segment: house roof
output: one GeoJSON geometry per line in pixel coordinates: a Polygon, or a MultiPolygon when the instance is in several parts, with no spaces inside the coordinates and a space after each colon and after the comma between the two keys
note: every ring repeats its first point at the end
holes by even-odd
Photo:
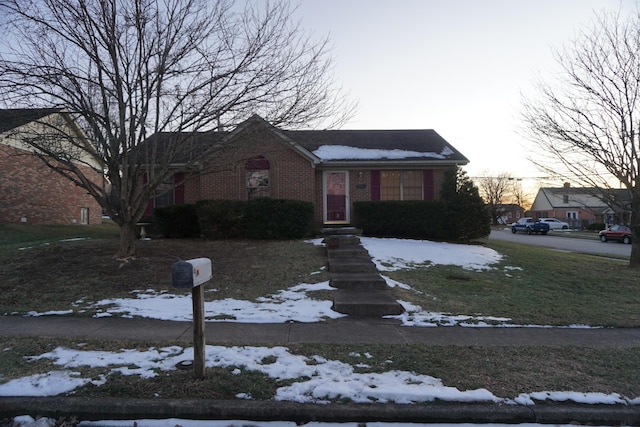
{"type": "MultiPolygon", "coordinates": [[[[218,131],[200,132],[188,135],[193,145],[190,157],[204,153],[209,147],[232,140],[251,125],[258,125],[262,131],[271,131],[279,135],[283,140],[315,163],[349,165],[377,163],[382,161],[397,164],[433,163],[460,164],[467,164],[469,160],[433,130],[282,130],[271,125],[259,116],[254,115],[231,132],[218,131]]],[[[166,132],[153,135],[147,141],[155,138],[162,153],[173,141],[184,140],[185,134],[166,132]]]]}
{"type": "Polygon", "coordinates": [[[614,207],[617,209],[627,209],[630,205],[630,194],[628,190],[624,189],[609,189],[590,187],[544,187],[539,190],[533,205],[530,211],[542,211],[550,209],[589,209],[595,211],[604,210],[614,207]]]}
{"type": "Polygon", "coordinates": [[[18,127],[40,119],[54,113],[62,111],[60,108],[42,108],[40,109],[0,109],[0,133],[3,133],[18,127]]]}
{"type": "Polygon", "coordinates": [[[324,161],[367,161],[384,160],[407,161],[425,161],[432,160],[447,161],[463,164],[468,163],[468,159],[459,152],[445,140],[435,131],[429,129],[422,130],[321,130],[281,131],[288,137],[324,161]]]}

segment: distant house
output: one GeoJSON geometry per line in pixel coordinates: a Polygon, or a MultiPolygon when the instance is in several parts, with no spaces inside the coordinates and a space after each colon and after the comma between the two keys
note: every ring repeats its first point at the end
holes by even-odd
{"type": "MultiPolygon", "coordinates": [[[[465,157],[433,130],[281,130],[255,115],[230,132],[215,131],[197,134],[194,138],[202,147],[202,153],[215,146],[220,147],[209,158],[203,155],[197,175],[174,164],[176,173],[155,199],[150,200],[146,214],[151,215],[154,207],[196,202],[207,199],[222,199],[245,200],[258,197],[284,198],[304,200],[315,204],[315,225],[344,225],[352,223],[352,202],[382,200],[437,200],[439,196],[445,173],[469,162],[465,157]]],[[[167,147],[178,136],[171,133],[163,133],[151,136],[167,147]]]]}
{"type": "Polygon", "coordinates": [[[568,222],[571,227],[582,228],[592,223],[599,223],[612,224],[616,223],[625,224],[629,222],[630,216],[630,199],[628,191],[624,189],[609,189],[572,187],[567,183],[561,188],[540,188],[530,211],[531,216],[539,218],[556,218],[568,222]]]}
{"type": "Polygon", "coordinates": [[[497,210],[500,214],[500,216],[497,220],[498,224],[510,224],[525,216],[525,211],[522,207],[517,204],[502,204],[497,206],[497,210]]]}
{"type": "MultiPolygon", "coordinates": [[[[54,138],[53,128],[45,123],[57,123],[56,129],[64,129],[77,137],[85,137],[69,116],[61,109],[5,109],[0,111],[0,223],[61,224],[95,224],[101,222],[101,207],[85,190],[75,185],[46,166],[42,161],[32,154],[33,149],[25,143],[24,139],[49,133],[54,138]]],[[[94,174],[87,168],[87,173],[98,181],[102,178],[94,174]]]]}

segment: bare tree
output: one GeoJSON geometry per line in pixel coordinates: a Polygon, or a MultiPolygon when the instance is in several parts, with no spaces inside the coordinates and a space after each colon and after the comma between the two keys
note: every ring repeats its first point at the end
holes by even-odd
{"type": "Polygon", "coordinates": [[[148,139],[150,135],[168,131],[181,135],[207,130],[219,125],[232,126],[256,112],[273,124],[291,128],[338,125],[351,115],[354,107],[331,77],[331,61],[327,38],[316,42],[291,19],[292,10],[285,1],[247,2],[245,7],[225,0],[1,0],[0,5],[2,32],[0,64],[0,92],[6,105],[26,107],[62,106],[75,120],[92,142],[90,146],[73,139],[53,144],[40,138],[26,140],[51,168],[85,188],[120,227],[120,257],[135,255],[135,224],[143,215],[148,199],[171,174],[170,165],[179,160],[187,168],[198,160],[193,153],[193,138],[173,138],[171,145],[161,147],[148,139]],[[78,164],[92,165],[94,173],[105,174],[111,186],[111,192],[87,178],[78,164]]]}
{"type": "Polygon", "coordinates": [[[562,69],[557,81],[551,83],[540,81],[537,85],[538,93],[525,99],[522,116],[526,135],[538,148],[532,160],[540,169],[565,181],[603,189],[620,187],[628,190],[631,200],[631,226],[633,233],[630,267],[640,268],[640,184],[638,174],[640,167],[640,141],[639,137],[640,113],[640,15],[636,14],[624,18],[620,13],[610,14],[598,14],[592,26],[580,32],[573,42],[557,54],[557,61],[562,69]],[[548,157],[540,157],[544,153],[548,153],[548,157]]]}
{"type": "Polygon", "coordinates": [[[532,202],[532,198],[531,194],[524,189],[522,185],[522,180],[517,178],[510,179],[510,203],[515,204],[527,211],[531,208],[532,202]]]}
{"type": "Polygon", "coordinates": [[[494,225],[499,223],[500,218],[506,213],[505,205],[511,203],[512,177],[509,173],[501,173],[493,176],[489,173],[485,173],[476,179],[480,194],[486,203],[490,213],[492,222],[494,225]]]}

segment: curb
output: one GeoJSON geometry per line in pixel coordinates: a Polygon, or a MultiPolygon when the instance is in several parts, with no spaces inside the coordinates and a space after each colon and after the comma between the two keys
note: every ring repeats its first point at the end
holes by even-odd
{"type": "Polygon", "coordinates": [[[94,420],[123,420],[176,418],[198,420],[292,421],[300,425],[309,422],[362,422],[447,423],[486,423],[517,424],[522,423],[616,425],[640,425],[640,406],[567,404],[545,404],[530,406],[487,403],[452,403],[440,402],[422,405],[372,404],[310,404],[274,401],[216,400],[194,399],[138,399],[46,397],[42,398],[2,397],[0,401],[0,419],[22,415],[41,416],[54,418],[73,417],[81,421],[94,420]]]}

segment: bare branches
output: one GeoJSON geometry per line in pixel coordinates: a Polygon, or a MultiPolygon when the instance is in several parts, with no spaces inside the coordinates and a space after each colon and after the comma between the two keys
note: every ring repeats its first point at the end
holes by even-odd
{"type": "Polygon", "coordinates": [[[219,124],[232,127],[256,112],[272,124],[293,128],[341,124],[353,114],[354,107],[331,77],[332,63],[328,39],[315,40],[290,19],[292,12],[287,2],[248,2],[243,10],[230,0],[3,0],[0,4],[0,17],[4,37],[0,43],[0,95],[5,104],[14,107],[63,107],[72,114],[94,145],[85,152],[103,167],[118,196],[118,204],[104,207],[116,213],[118,221],[135,222],[142,214],[148,198],[170,173],[169,167],[177,159],[187,159],[187,167],[196,160],[191,151],[194,147],[189,138],[174,138],[171,144],[160,149],[154,142],[141,144],[154,134],[171,131],[181,135],[212,129],[219,124]],[[138,178],[144,170],[148,179],[142,184],[138,178]]]}
{"type": "Polygon", "coordinates": [[[525,125],[525,135],[538,147],[531,159],[542,171],[561,177],[565,181],[596,188],[609,188],[621,186],[627,189],[631,197],[632,221],[634,236],[630,265],[640,268],[640,186],[638,174],[640,170],[640,139],[638,127],[640,123],[640,14],[624,17],[620,14],[603,14],[597,16],[592,28],[582,32],[573,43],[555,56],[562,71],[554,85],[540,81],[537,86],[538,92],[536,98],[524,99],[522,115],[525,125]]]}
{"type": "Polygon", "coordinates": [[[528,198],[523,189],[519,180],[515,178],[509,173],[501,173],[497,175],[492,175],[486,172],[481,176],[475,178],[481,197],[483,198],[491,214],[493,224],[498,224],[506,212],[510,210],[508,205],[514,204],[526,209],[525,205],[529,203],[528,198]]]}
{"type": "Polygon", "coordinates": [[[531,160],[547,172],[553,172],[577,183],[604,187],[615,186],[619,183],[629,187],[635,187],[638,171],[638,155],[639,143],[637,126],[640,119],[640,23],[638,15],[625,20],[619,15],[598,15],[593,29],[584,32],[568,47],[555,55],[563,72],[554,85],[540,81],[537,85],[537,96],[524,100],[522,116],[525,123],[525,135],[541,149],[536,151],[531,160]]]}

